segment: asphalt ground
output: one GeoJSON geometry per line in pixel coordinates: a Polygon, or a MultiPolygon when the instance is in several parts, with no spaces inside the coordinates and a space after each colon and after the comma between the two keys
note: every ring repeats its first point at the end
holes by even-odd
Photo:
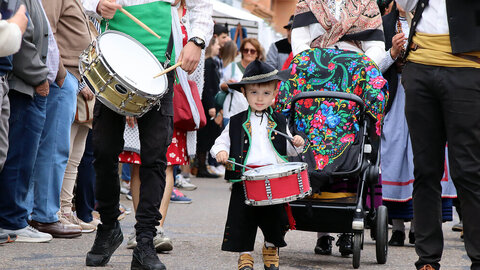
{"type": "MultiPolygon", "coordinates": [[[[174,249],[169,253],[158,255],[169,269],[236,269],[237,265],[238,254],[220,251],[229,198],[229,184],[221,179],[210,179],[192,178],[192,183],[198,186],[197,190],[183,192],[189,197],[193,199],[193,204],[170,204],[165,226],[166,234],[174,241],[174,249]]],[[[49,243],[38,244],[16,243],[0,245],[0,269],[94,269],[85,266],[85,256],[93,242],[96,233],[89,233],[75,239],[55,239],[49,243]]],[[[334,245],[332,256],[315,255],[313,251],[316,241],[316,232],[292,231],[287,233],[286,240],[288,246],[280,250],[280,269],[320,269],[324,270],[337,269],[352,269],[352,257],[342,257],[334,245]]],[[[414,263],[417,257],[413,246],[408,244],[403,247],[389,247],[387,264],[382,265],[376,264],[375,251],[375,243],[370,239],[368,230],[366,232],[364,248],[361,253],[361,262],[360,269],[414,269],[414,263]]],[[[441,269],[469,269],[470,261],[466,254],[463,243],[460,239],[460,233],[451,231],[452,225],[458,221],[457,216],[453,222],[444,223],[443,227],[445,243],[441,269]]],[[[135,221],[133,213],[124,218],[121,222],[122,230],[125,236],[124,243],[118,248],[105,269],[130,269],[132,250],[126,248],[127,236],[132,232],[135,221]]],[[[263,269],[261,250],[263,239],[260,230],[257,235],[256,244],[254,253],[255,269],[263,269]]],[[[121,200],[126,207],[132,207],[123,194],[121,200]]]]}

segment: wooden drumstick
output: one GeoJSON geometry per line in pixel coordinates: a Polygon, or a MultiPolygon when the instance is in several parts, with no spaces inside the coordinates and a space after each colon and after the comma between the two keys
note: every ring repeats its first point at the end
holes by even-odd
{"type": "Polygon", "coordinates": [[[162,38],[150,28],[138,19],[123,8],[118,9],[123,13],[140,26],[147,31],[159,39],[162,38]]]}
{"type": "Polygon", "coordinates": [[[227,158],[227,162],[234,164],[241,167],[245,168],[249,170],[255,170],[255,169],[241,164],[228,159],[227,158]]]}
{"type": "Polygon", "coordinates": [[[181,61],[177,63],[170,67],[159,73],[153,77],[154,79],[163,75],[169,72],[178,67],[183,63],[181,61]]]}

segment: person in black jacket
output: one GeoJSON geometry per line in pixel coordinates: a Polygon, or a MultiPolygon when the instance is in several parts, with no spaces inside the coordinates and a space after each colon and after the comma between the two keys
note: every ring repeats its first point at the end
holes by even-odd
{"type": "Polygon", "coordinates": [[[221,116],[217,116],[217,112],[215,104],[215,96],[220,90],[220,67],[218,62],[214,58],[219,55],[220,46],[218,38],[213,37],[206,50],[205,70],[204,77],[205,78],[204,87],[202,94],[202,102],[207,118],[207,125],[198,130],[197,147],[197,152],[196,154],[198,170],[196,175],[197,177],[214,178],[219,178],[217,174],[210,173],[207,169],[206,164],[208,150],[212,147],[216,138],[220,133],[220,126],[215,121],[216,116],[221,119],[221,116]]]}

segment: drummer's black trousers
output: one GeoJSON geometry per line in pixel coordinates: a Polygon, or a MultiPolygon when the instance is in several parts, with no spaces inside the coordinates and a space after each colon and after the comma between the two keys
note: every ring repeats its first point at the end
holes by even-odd
{"type": "Polygon", "coordinates": [[[265,241],[273,244],[277,247],[283,247],[287,245],[283,239],[289,227],[288,219],[284,204],[280,204],[267,206],[249,206],[245,204],[245,194],[242,182],[233,183],[224,235],[222,246],[222,251],[243,252],[253,251],[257,231],[260,227],[264,236],[265,241]]]}
{"type": "Polygon", "coordinates": [[[472,269],[480,269],[480,86],[480,69],[470,68],[452,68],[417,64],[408,62],[404,68],[402,82],[406,92],[406,104],[405,111],[411,139],[414,158],[414,174],[415,178],[413,189],[414,224],[416,241],[415,245],[419,260],[415,263],[418,268],[426,264],[431,264],[438,270],[443,248],[441,186],[440,182],[444,174],[445,154],[445,144],[448,143],[448,151],[450,174],[455,185],[460,202],[463,221],[466,252],[472,261],[472,269]]]}
{"type": "MultiPolygon", "coordinates": [[[[138,241],[142,238],[153,238],[156,233],[155,226],[159,225],[161,217],[159,210],[165,187],[165,172],[167,164],[166,151],[171,142],[173,131],[173,118],[172,91],[169,91],[162,99],[160,110],[155,106],[141,117],[137,119],[141,147],[140,186],[140,197],[136,215],[137,222],[135,226],[138,241]]],[[[118,156],[123,151],[124,143],[123,135],[125,126],[125,117],[111,110],[97,100],[94,111],[93,134],[94,156],[94,165],[96,173],[96,185],[95,196],[98,204],[97,209],[100,214],[102,223],[108,225],[114,223],[119,215],[119,204],[120,188],[118,170],[118,156]]],[[[169,81],[169,89],[173,89],[173,79],[170,72],[169,81]]]]}

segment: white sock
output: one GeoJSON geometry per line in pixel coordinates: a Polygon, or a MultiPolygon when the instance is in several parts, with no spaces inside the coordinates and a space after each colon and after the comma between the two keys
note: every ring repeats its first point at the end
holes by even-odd
{"type": "Polygon", "coordinates": [[[393,219],[392,222],[392,231],[399,231],[404,232],[405,230],[405,225],[403,219],[393,219]]]}
{"type": "Polygon", "coordinates": [[[267,248],[274,247],[276,246],[272,243],[265,241],[265,245],[267,248]]]}
{"type": "Polygon", "coordinates": [[[415,232],[414,227],[413,219],[410,223],[410,232],[414,233],[415,232]]]}
{"type": "Polygon", "coordinates": [[[251,252],[240,252],[240,256],[244,254],[249,254],[250,255],[253,253],[251,252]]]}

